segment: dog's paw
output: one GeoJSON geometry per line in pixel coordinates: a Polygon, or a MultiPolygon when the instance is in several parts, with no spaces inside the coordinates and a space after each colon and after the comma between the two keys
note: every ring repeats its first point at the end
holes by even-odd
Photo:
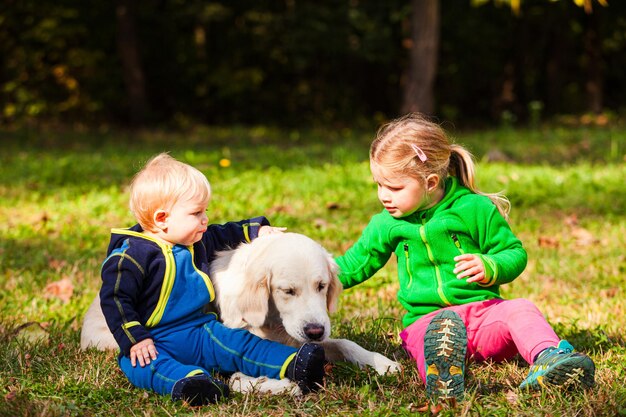
{"type": "Polygon", "coordinates": [[[399,363],[388,358],[381,354],[377,354],[374,358],[374,362],[373,366],[377,373],[381,375],[388,374],[393,374],[401,371],[402,367],[399,363]]]}
{"type": "Polygon", "coordinates": [[[286,393],[295,396],[301,396],[302,392],[296,383],[286,378],[278,380],[265,377],[252,377],[239,372],[232,375],[229,380],[229,385],[231,390],[245,394],[252,393],[268,394],[273,395],[286,393]]]}

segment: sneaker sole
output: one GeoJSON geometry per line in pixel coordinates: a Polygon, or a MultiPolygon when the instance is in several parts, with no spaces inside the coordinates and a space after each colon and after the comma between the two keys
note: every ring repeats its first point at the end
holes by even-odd
{"type": "Polygon", "coordinates": [[[595,384],[595,366],[589,357],[582,355],[573,355],[562,362],[557,364],[544,375],[538,378],[538,385],[544,386],[548,385],[566,387],[582,385],[587,388],[592,388],[595,384]]]}
{"type": "Polygon", "coordinates": [[[432,399],[462,399],[464,392],[464,377],[465,359],[467,347],[467,338],[465,325],[458,314],[449,310],[445,310],[435,316],[428,325],[424,338],[424,350],[426,369],[426,385],[427,395],[432,399]]]}

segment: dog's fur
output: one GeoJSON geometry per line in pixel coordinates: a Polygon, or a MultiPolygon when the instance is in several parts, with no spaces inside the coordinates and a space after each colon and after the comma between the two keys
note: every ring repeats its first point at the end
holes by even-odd
{"type": "MultiPolygon", "coordinates": [[[[399,371],[401,365],[378,353],[365,350],[354,342],[343,339],[330,339],[331,326],[328,312],[334,311],[342,287],[337,277],[338,268],[331,256],[318,244],[306,236],[293,233],[280,233],[261,237],[248,244],[243,244],[233,250],[219,252],[210,267],[210,276],[216,291],[216,305],[220,318],[226,326],[233,328],[244,328],[261,337],[297,347],[308,342],[315,342],[324,345],[327,360],[332,362],[345,360],[362,366],[371,366],[380,374],[399,371]]],[[[100,349],[118,348],[106,325],[96,296],[85,317],[81,337],[81,348],[96,347],[100,349]]],[[[299,391],[287,380],[278,381],[265,378],[253,378],[237,373],[230,380],[231,387],[238,391],[248,391],[255,390],[264,392],[299,391]]]]}

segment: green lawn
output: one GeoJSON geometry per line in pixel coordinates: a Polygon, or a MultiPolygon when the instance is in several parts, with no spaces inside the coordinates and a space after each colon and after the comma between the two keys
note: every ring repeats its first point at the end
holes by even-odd
{"type": "MultiPolygon", "coordinates": [[[[113,354],[79,351],[80,320],[99,287],[99,266],[104,257],[110,228],[134,224],[127,207],[126,187],[133,174],[153,154],[164,151],[201,169],[211,181],[214,197],[209,208],[211,222],[218,223],[265,213],[273,223],[310,236],[338,256],[355,240],[370,217],[380,209],[368,168],[367,151],[373,132],[308,130],[304,131],[233,127],[229,128],[199,128],[189,133],[149,132],[0,132],[0,390],[0,416],[224,415],[237,416],[286,415],[429,415],[425,393],[416,371],[399,346],[401,308],[395,299],[397,287],[393,262],[365,284],[343,292],[334,321],[333,336],[347,338],[402,361],[406,369],[401,375],[380,377],[371,370],[359,370],[347,364],[336,365],[326,379],[326,389],[303,398],[234,395],[222,404],[195,410],[131,387],[117,368],[113,354]],[[45,326],[46,341],[32,344],[15,335],[15,328],[32,320],[45,326]]],[[[539,130],[496,130],[454,133],[455,140],[468,146],[478,157],[479,186],[486,191],[505,191],[512,203],[511,224],[529,251],[529,264],[522,276],[502,290],[507,297],[527,297],[536,303],[560,335],[593,358],[597,366],[596,388],[588,392],[565,393],[555,390],[533,394],[516,389],[528,370],[523,360],[502,364],[472,364],[468,377],[466,398],[454,410],[442,409],[441,415],[626,415],[626,302],[626,185],[626,128],[552,127],[539,130]]]]}

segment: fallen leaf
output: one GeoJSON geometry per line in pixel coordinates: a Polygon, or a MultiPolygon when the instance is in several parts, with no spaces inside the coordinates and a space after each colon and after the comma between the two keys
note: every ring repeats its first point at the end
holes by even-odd
{"type": "Polygon", "coordinates": [[[48,264],[49,268],[56,271],[59,271],[66,266],[67,262],[66,261],[52,258],[53,259],[49,259],[48,264]]]}
{"type": "Polygon", "coordinates": [[[340,204],[336,202],[330,202],[326,204],[326,208],[329,210],[335,210],[341,208],[340,204]]]}
{"type": "Polygon", "coordinates": [[[576,214],[573,214],[564,218],[564,223],[566,226],[573,227],[578,225],[578,218],[576,214]]]}
{"type": "Polygon", "coordinates": [[[331,375],[334,368],[334,366],[332,363],[328,362],[324,365],[324,370],[326,375],[331,375]]]}
{"type": "Polygon", "coordinates": [[[558,248],[560,244],[559,240],[557,238],[550,236],[540,236],[538,239],[538,243],[539,247],[546,248],[558,248]]]}
{"type": "Polygon", "coordinates": [[[511,390],[509,390],[505,395],[506,399],[508,403],[514,405],[518,403],[518,395],[515,391],[511,390]]]}
{"type": "Polygon", "coordinates": [[[430,404],[428,403],[421,405],[421,406],[410,403],[408,407],[409,411],[412,412],[419,412],[421,413],[428,412],[430,408],[430,404]]]}
{"type": "Polygon", "coordinates": [[[433,416],[435,416],[439,415],[444,408],[443,404],[439,403],[435,404],[430,407],[430,411],[433,416]]]}
{"type": "Polygon", "coordinates": [[[65,303],[69,302],[73,294],[74,287],[69,278],[62,278],[64,279],[47,284],[44,290],[44,298],[57,298],[61,299],[65,303]]]}
{"type": "Polygon", "coordinates": [[[600,295],[604,298],[615,298],[620,292],[620,288],[616,287],[610,287],[612,288],[605,289],[600,291],[600,295]]]}

